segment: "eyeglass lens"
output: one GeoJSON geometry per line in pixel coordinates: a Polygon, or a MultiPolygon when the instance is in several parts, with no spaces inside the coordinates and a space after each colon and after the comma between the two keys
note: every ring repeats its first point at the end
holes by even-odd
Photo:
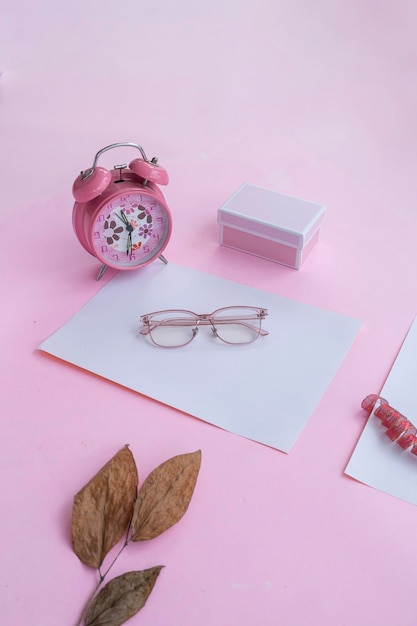
{"type": "Polygon", "coordinates": [[[150,332],[153,342],[158,345],[164,347],[177,347],[185,345],[191,341],[195,335],[196,317],[183,311],[169,311],[153,315],[150,324],[150,332]]]}
{"type": "Polygon", "coordinates": [[[261,320],[258,311],[242,307],[236,307],[221,311],[215,314],[212,318],[216,333],[219,338],[227,343],[238,344],[249,343],[253,341],[259,336],[259,332],[261,325],[261,320]]]}

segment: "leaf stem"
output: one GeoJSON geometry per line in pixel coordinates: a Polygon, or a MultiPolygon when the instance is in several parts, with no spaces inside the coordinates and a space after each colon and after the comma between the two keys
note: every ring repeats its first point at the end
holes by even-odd
{"type": "Polygon", "coordinates": [[[78,621],[76,626],[82,626],[83,622],[87,615],[89,609],[91,605],[94,600],[99,589],[105,578],[123,551],[127,546],[130,540],[130,533],[131,525],[133,517],[133,510],[126,532],[125,540],[122,546],[104,573],[101,572],[101,567],[98,568],[99,580],[97,584],[89,598],[86,603],[78,621]]]}
{"type": "Polygon", "coordinates": [[[130,540],[130,532],[133,516],[133,508],[132,510],[132,514],[130,518],[128,526],[126,532],[125,539],[124,543],[103,575],[99,569],[99,572],[101,577],[101,581],[103,581],[123,551],[127,546],[130,540]]]}
{"type": "Polygon", "coordinates": [[[121,554],[128,544],[128,540],[126,539],[123,545],[110,564],[104,574],[100,574],[101,579],[100,582],[101,583],[107,575],[121,554]]]}

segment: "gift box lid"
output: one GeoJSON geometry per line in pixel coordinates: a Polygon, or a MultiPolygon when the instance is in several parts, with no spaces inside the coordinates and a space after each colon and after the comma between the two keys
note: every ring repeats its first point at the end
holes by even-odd
{"type": "Polygon", "coordinates": [[[218,211],[218,220],[220,224],[255,234],[299,248],[304,248],[316,232],[324,218],[325,206],[260,187],[245,182],[223,205],[218,211]]]}

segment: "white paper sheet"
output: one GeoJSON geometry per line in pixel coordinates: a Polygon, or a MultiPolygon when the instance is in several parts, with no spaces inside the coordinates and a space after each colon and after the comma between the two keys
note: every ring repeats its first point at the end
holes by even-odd
{"type": "MultiPolygon", "coordinates": [[[[413,504],[417,504],[417,457],[407,451],[403,451],[397,443],[393,442],[385,435],[386,430],[377,417],[370,415],[360,439],[345,471],[350,476],[368,485],[413,504]]],[[[408,333],[380,395],[386,399],[390,405],[404,415],[417,426],[417,397],[416,393],[417,373],[417,317],[408,333]]],[[[369,393],[379,393],[374,390],[369,390],[369,393]]]]}
{"type": "Polygon", "coordinates": [[[164,265],[157,262],[136,272],[121,272],[101,289],[74,317],[40,346],[42,350],[231,432],[284,451],[288,452],[308,420],[348,351],[361,325],[357,320],[230,281],[173,264],[164,265]],[[248,305],[268,308],[269,314],[263,324],[270,334],[246,346],[229,346],[216,339],[207,327],[202,328],[191,344],[179,349],[157,348],[139,334],[139,316],[153,311],[174,308],[188,309],[198,313],[209,313],[221,306],[248,305]]]}

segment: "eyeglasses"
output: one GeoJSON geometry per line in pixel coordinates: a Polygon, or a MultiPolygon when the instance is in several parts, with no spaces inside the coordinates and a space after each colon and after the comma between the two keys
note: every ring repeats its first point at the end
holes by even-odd
{"type": "Polygon", "coordinates": [[[206,325],[211,327],[213,335],[225,343],[238,345],[251,343],[257,339],[260,335],[264,336],[270,334],[265,330],[261,328],[261,323],[268,313],[267,309],[247,306],[219,308],[210,314],[196,314],[187,310],[164,310],[142,315],[140,321],[143,327],[140,331],[141,335],[149,336],[152,342],[159,347],[172,348],[185,346],[192,341],[198,332],[200,326],[206,325]]]}

